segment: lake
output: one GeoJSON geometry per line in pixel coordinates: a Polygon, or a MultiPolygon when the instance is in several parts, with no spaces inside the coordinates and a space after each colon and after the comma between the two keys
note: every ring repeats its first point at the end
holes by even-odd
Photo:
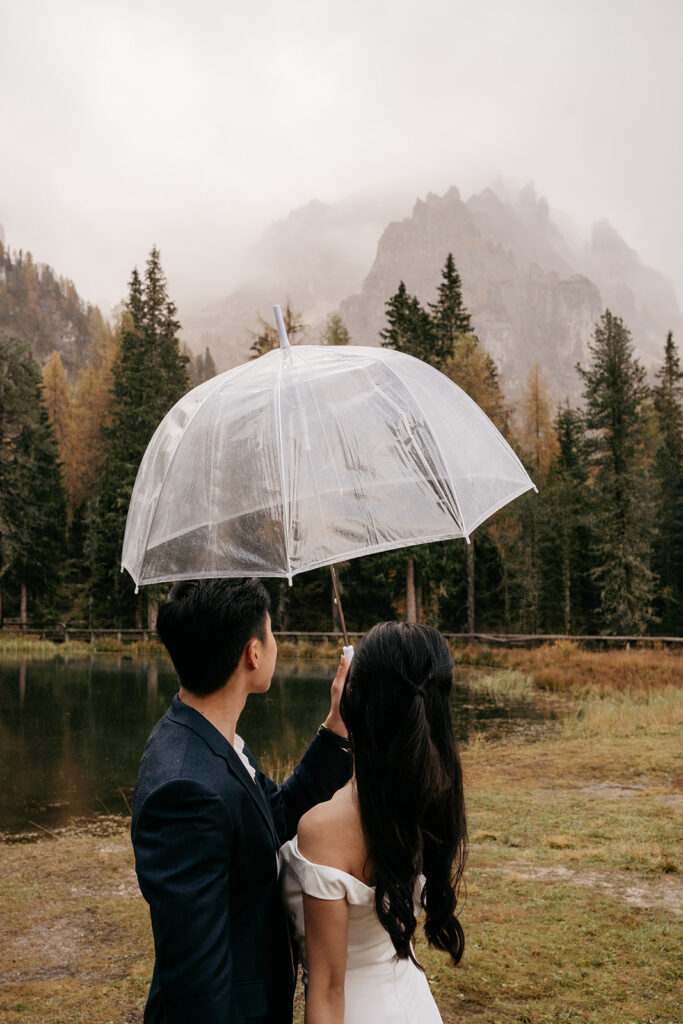
{"type": "MultiPolygon", "coordinates": [[[[125,814],[135,782],[141,753],[150,730],[165,711],[178,687],[173,667],[164,662],[140,662],[123,658],[98,656],[91,659],[0,662],[0,832],[35,831],[35,824],[52,829],[78,818],[91,818],[101,813],[125,814]]],[[[239,730],[264,770],[280,780],[300,756],[329,709],[329,690],[335,665],[284,660],[278,664],[270,692],[250,698],[240,719],[239,730]]],[[[456,736],[463,743],[473,731],[504,732],[521,728],[545,716],[531,702],[497,701],[472,691],[467,684],[479,670],[457,667],[451,705],[456,736]]]]}

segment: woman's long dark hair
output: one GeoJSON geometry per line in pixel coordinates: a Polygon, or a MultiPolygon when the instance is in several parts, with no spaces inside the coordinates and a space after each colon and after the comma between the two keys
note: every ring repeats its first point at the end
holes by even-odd
{"type": "Polygon", "coordinates": [[[376,625],[358,644],[341,700],[341,714],[348,730],[353,749],[360,816],[376,887],[375,905],[378,918],[391,937],[398,958],[415,960],[410,944],[416,928],[414,895],[420,873],[426,880],[421,897],[425,915],[425,933],[430,945],[449,953],[457,964],[464,951],[464,933],[456,914],[457,894],[466,859],[467,837],[461,766],[454,739],[449,708],[449,696],[452,684],[452,658],[444,638],[432,627],[390,621],[376,625]]]}

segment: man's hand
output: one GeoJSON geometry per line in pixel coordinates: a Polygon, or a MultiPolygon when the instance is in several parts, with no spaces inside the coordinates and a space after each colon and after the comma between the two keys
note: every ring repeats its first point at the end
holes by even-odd
{"type": "Polygon", "coordinates": [[[331,688],[331,703],[329,713],[323,724],[329,730],[343,737],[348,737],[348,732],[339,713],[339,705],[341,696],[348,671],[349,666],[349,662],[346,657],[342,655],[337,672],[331,688]]]}

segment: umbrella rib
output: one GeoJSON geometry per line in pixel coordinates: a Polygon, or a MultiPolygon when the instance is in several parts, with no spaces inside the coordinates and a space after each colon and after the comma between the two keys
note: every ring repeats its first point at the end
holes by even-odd
{"type": "MultiPolygon", "coordinates": [[[[442,462],[451,490],[453,501],[460,519],[460,525],[464,536],[468,544],[470,543],[469,532],[467,529],[455,486],[451,476],[449,468],[439,441],[428,422],[421,404],[414,393],[410,393],[423,418],[424,423],[433,440],[442,462]]],[[[404,390],[408,390],[402,379],[390,365],[385,362],[384,365],[396,379],[404,390]]],[[[421,460],[426,463],[421,451],[420,451],[421,460]]],[[[416,450],[420,450],[416,444],[416,450]]]]}
{"type": "Polygon", "coordinates": [[[280,350],[275,401],[275,419],[278,432],[278,447],[280,455],[280,471],[282,495],[282,503],[285,532],[285,552],[287,563],[287,577],[291,586],[292,578],[289,547],[289,535],[290,531],[288,497],[286,491],[286,485],[282,421],[281,398],[281,381],[284,350],[280,350]]]}

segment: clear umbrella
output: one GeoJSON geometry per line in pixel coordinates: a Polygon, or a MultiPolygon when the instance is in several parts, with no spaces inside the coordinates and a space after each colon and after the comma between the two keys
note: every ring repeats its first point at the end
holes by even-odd
{"type": "Polygon", "coordinates": [[[130,503],[121,561],[137,585],[189,578],[255,575],[288,578],[312,569],[367,554],[451,538],[466,537],[499,508],[534,486],[514,452],[484,413],[456,384],[428,364],[393,350],[369,347],[290,346],[275,306],[282,346],[251,362],[221,374],[186,394],[168,413],[156,431],[141,462],[130,503]]]}

